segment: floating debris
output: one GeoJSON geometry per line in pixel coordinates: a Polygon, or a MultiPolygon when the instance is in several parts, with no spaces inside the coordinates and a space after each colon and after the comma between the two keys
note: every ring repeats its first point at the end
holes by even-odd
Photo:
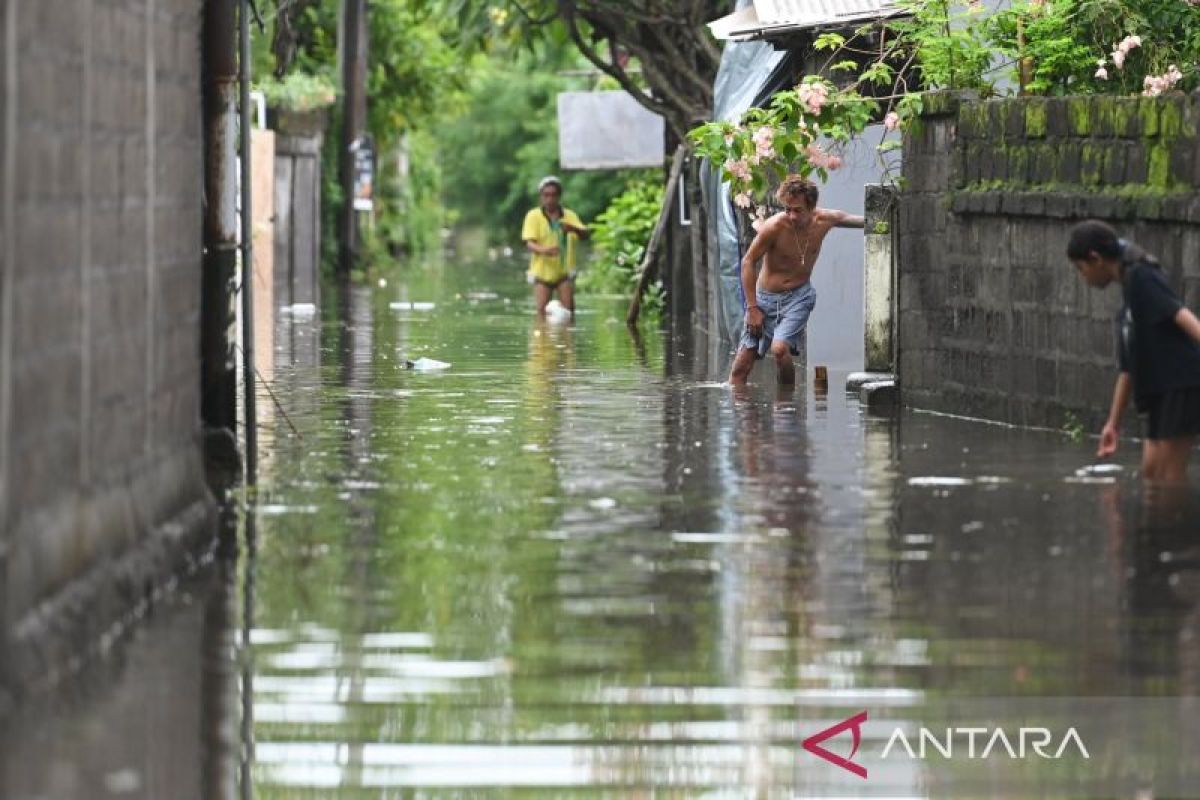
{"type": "Polygon", "coordinates": [[[428,358],[423,357],[413,361],[406,360],[405,363],[406,368],[414,371],[421,372],[440,371],[449,369],[452,365],[448,363],[428,358]]]}
{"type": "Polygon", "coordinates": [[[132,769],[123,769],[107,774],[103,780],[109,793],[116,795],[137,793],[142,789],[142,782],[140,773],[132,769]]]}
{"type": "Polygon", "coordinates": [[[556,299],[549,301],[545,311],[547,319],[553,322],[565,322],[571,319],[572,313],[556,299]]]}
{"type": "Polygon", "coordinates": [[[1077,477],[1082,477],[1119,474],[1124,471],[1124,467],[1118,464],[1094,464],[1086,466],[1076,470],[1074,474],[1077,477]]]}
{"type": "Polygon", "coordinates": [[[279,516],[293,514],[315,514],[319,512],[319,507],[315,505],[297,505],[267,504],[258,506],[256,509],[259,514],[265,516],[279,516]]]}
{"type": "Polygon", "coordinates": [[[966,478],[958,477],[951,477],[929,476],[927,477],[916,477],[908,479],[908,485],[913,486],[942,487],[951,487],[966,486],[971,484],[971,480],[966,478]]]}
{"type": "Polygon", "coordinates": [[[282,315],[290,315],[298,319],[308,319],[314,317],[317,311],[316,305],[311,303],[299,303],[281,307],[278,312],[282,315]]]}
{"type": "Polygon", "coordinates": [[[390,303],[390,309],[394,311],[430,311],[435,310],[437,304],[430,302],[416,302],[399,301],[390,303]]]}

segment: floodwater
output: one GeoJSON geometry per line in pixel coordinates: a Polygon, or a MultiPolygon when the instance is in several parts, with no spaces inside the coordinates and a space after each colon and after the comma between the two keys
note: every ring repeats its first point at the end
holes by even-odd
{"type": "MultiPolygon", "coordinates": [[[[516,266],[492,265],[413,269],[388,286],[331,293],[319,319],[281,317],[270,394],[259,395],[264,422],[261,492],[237,523],[242,557],[181,586],[132,637],[51,698],[34,699],[0,722],[0,796],[7,798],[435,798],[1200,797],[1195,771],[1200,745],[1200,517],[1191,494],[1144,493],[1134,474],[1136,449],[1128,445],[1120,472],[1089,469],[1094,443],[912,412],[869,417],[833,374],[827,394],[808,384],[781,396],[765,364],[743,394],[721,384],[727,364],[680,336],[627,333],[618,303],[586,300],[577,325],[534,324],[516,266]],[[950,718],[990,729],[1015,714],[1057,731],[1077,725],[1090,754],[1048,759],[915,759],[880,754],[896,726],[950,718]],[[802,749],[801,740],[866,710],[861,747],[852,760],[871,770],[865,780],[802,749]],[[403,366],[422,357],[447,362],[449,370],[417,372],[403,366]],[[977,718],[960,716],[972,701],[988,706],[977,718]]],[[[827,748],[850,757],[849,732],[827,748]]]]}

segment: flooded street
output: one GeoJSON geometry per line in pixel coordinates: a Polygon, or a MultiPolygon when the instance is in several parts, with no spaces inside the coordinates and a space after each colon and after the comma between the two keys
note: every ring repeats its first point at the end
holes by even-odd
{"type": "Polygon", "coordinates": [[[1193,496],[1145,495],[1135,475],[1136,447],[1124,446],[1121,472],[1088,469],[1095,443],[912,412],[869,417],[834,372],[827,395],[807,383],[781,397],[765,364],[743,394],[722,385],[728,363],[709,363],[702,347],[658,333],[630,338],[619,302],[584,298],[578,324],[534,324],[519,266],[491,264],[408,270],[399,285],[330,293],[321,319],[282,318],[271,385],[284,417],[264,391],[261,492],[237,526],[244,557],[182,584],[139,631],[52,700],[36,700],[0,719],[0,796],[7,798],[648,798],[1200,796],[1193,774],[1200,749],[1200,520],[1193,496]],[[933,761],[877,759],[892,729],[965,700],[986,700],[1067,720],[1038,698],[1074,698],[1081,732],[1104,698],[1137,698],[1170,716],[1170,746],[1112,747],[1092,738],[1087,772],[1033,763],[1011,784],[987,784],[982,771],[949,779],[933,761]],[[861,761],[872,770],[868,783],[804,751],[801,740],[866,709],[861,761]],[[450,363],[441,372],[405,369],[420,357],[450,363]]]}

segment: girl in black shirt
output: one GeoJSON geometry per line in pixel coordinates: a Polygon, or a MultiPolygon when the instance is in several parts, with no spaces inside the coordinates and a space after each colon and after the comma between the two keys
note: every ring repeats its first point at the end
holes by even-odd
{"type": "Polygon", "coordinates": [[[1113,455],[1117,448],[1121,419],[1132,397],[1139,412],[1148,416],[1147,438],[1144,445],[1142,469],[1145,479],[1168,482],[1185,482],[1190,454],[1200,433],[1200,321],[1176,296],[1156,260],[1136,245],[1119,238],[1113,228],[1099,221],[1087,221],[1076,226],[1071,232],[1067,255],[1086,282],[1094,288],[1104,288],[1118,281],[1122,287],[1124,303],[1117,320],[1119,376],[1097,454],[1101,459],[1113,455]]]}

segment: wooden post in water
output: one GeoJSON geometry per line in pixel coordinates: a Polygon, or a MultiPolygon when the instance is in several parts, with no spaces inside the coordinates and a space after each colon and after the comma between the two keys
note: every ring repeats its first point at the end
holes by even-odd
{"type": "Polygon", "coordinates": [[[663,206],[654,230],[646,248],[642,262],[639,267],[639,280],[627,314],[627,325],[636,326],[640,312],[641,298],[648,287],[654,271],[654,265],[672,209],[686,154],[685,145],[679,145],[675,152],[664,195],[663,206]]]}

